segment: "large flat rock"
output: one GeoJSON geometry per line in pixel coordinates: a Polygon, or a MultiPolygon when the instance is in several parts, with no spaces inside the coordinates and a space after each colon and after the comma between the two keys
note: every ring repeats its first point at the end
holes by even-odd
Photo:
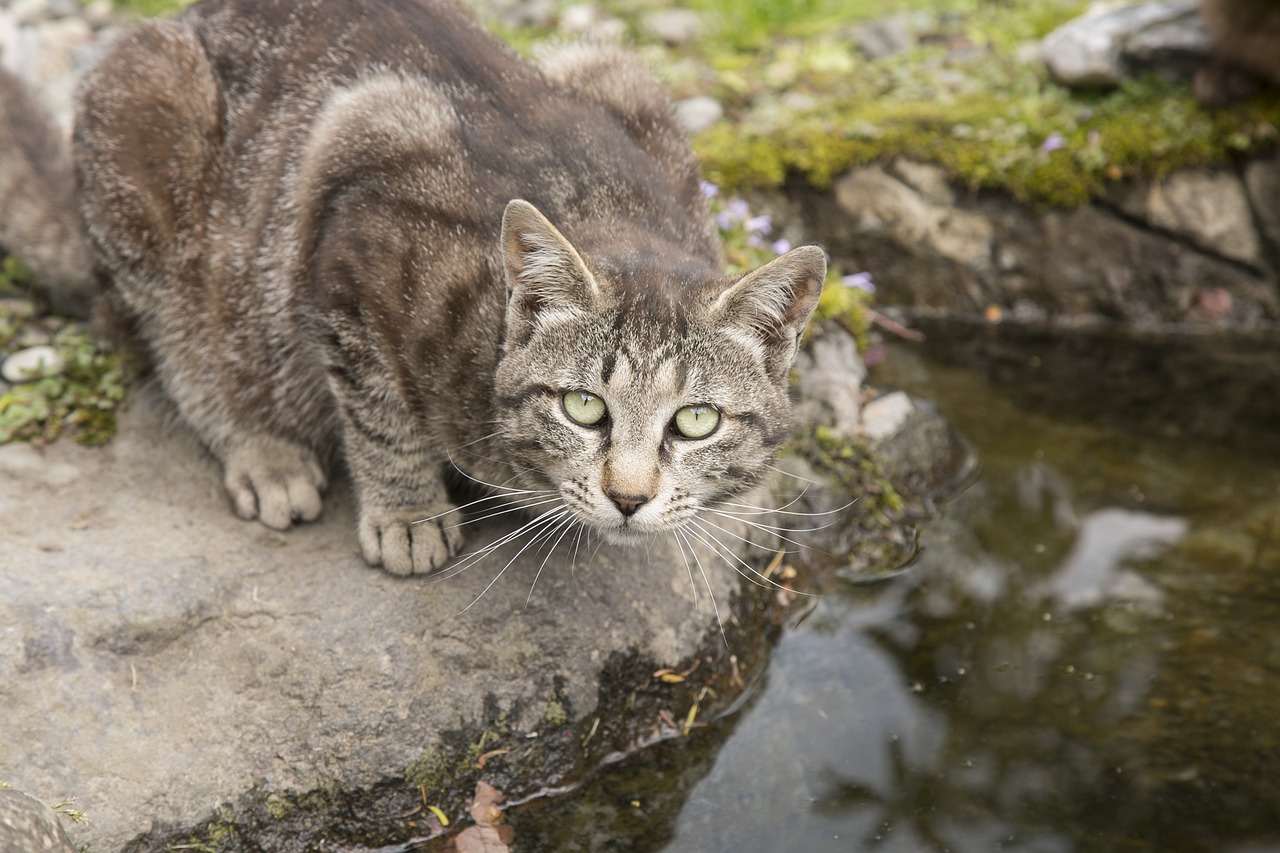
{"type": "MultiPolygon", "coordinates": [[[[0,779],[49,803],[72,797],[91,823],[66,827],[77,847],[87,844],[95,853],[169,845],[184,832],[236,832],[240,821],[279,819],[325,799],[372,796],[386,833],[347,818],[348,838],[376,842],[429,832],[421,811],[414,826],[385,815],[427,794],[451,810],[474,781],[475,756],[460,754],[466,738],[482,733],[474,748],[521,745],[488,761],[485,774],[525,795],[558,782],[566,766],[589,759],[585,725],[601,715],[602,672],[621,673],[633,686],[652,681],[651,665],[729,658],[708,598],[708,584],[725,618],[742,581],[733,565],[702,554],[696,602],[690,571],[673,542],[628,552],[565,538],[551,555],[533,546],[510,562],[514,547],[448,579],[396,579],[364,565],[357,552],[351,495],[339,476],[320,521],[281,534],[231,516],[215,465],[153,390],[139,394],[110,446],[88,450],[63,441],[42,450],[19,444],[0,448],[0,779]],[[574,743],[573,757],[548,770],[550,738],[574,743]]],[[[512,528],[510,524],[472,534],[481,544],[512,528]]],[[[591,748],[607,749],[608,718],[591,748]]],[[[689,705],[671,694],[670,711],[682,715],[689,705]]],[[[314,812],[301,823],[320,828],[328,819],[314,812]]]]}

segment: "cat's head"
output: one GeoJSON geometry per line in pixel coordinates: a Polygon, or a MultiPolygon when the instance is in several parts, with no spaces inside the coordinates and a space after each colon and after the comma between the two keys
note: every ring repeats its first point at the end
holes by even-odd
{"type": "Polygon", "coordinates": [[[554,490],[576,518],[615,541],[628,541],[680,526],[706,506],[731,499],[758,484],[792,424],[787,382],[800,335],[817,302],[825,273],[825,254],[815,246],[801,247],[738,279],[680,270],[607,272],[583,257],[531,204],[518,200],[508,204],[502,227],[502,248],[509,293],[504,354],[497,372],[498,418],[513,465],[526,485],[554,490]]]}

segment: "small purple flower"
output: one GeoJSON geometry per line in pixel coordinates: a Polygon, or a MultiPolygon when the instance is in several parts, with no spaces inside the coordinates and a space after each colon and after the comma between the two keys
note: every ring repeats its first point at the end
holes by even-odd
{"type": "Polygon", "coordinates": [[[1061,149],[1066,147],[1067,143],[1064,137],[1056,131],[1049,134],[1041,144],[1038,149],[1040,153],[1047,154],[1061,149]]]}
{"type": "Polygon", "coordinates": [[[764,241],[760,234],[749,231],[747,235],[747,245],[752,248],[759,249],[764,247],[764,241]]]}
{"type": "Polygon", "coordinates": [[[749,233],[755,234],[768,235],[772,229],[771,215],[763,214],[746,220],[744,224],[745,230],[749,233]]]}
{"type": "Polygon", "coordinates": [[[708,181],[704,180],[701,183],[701,191],[704,197],[709,199],[718,195],[719,191],[718,186],[708,181]]]}
{"type": "Polygon", "coordinates": [[[788,239],[780,238],[772,243],[770,247],[775,255],[782,255],[791,250],[792,245],[788,239]]]}
{"type": "Polygon", "coordinates": [[[876,289],[870,272],[859,272],[854,274],[846,275],[841,278],[841,283],[845,286],[862,290],[869,293],[874,293],[876,289]]]}
{"type": "Polygon", "coordinates": [[[729,231],[736,225],[747,220],[750,214],[749,208],[746,202],[740,199],[733,199],[726,204],[724,208],[715,217],[716,225],[723,231],[729,231]]]}

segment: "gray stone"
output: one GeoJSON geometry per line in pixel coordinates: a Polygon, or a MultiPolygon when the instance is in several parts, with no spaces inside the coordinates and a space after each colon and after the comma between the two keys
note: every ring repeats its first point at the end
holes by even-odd
{"type": "MultiPolygon", "coordinates": [[[[74,842],[97,851],[164,848],[187,840],[221,803],[246,821],[269,800],[280,804],[382,791],[378,815],[408,811],[424,794],[405,780],[407,768],[421,758],[442,755],[445,766],[469,768],[464,741],[497,724],[521,745],[520,756],[493,758],[485,774],[509,793],[535,793],[566,770],[522,755],[541,746],[576,762],[596,761],[617,748],[625,696],[650,681],[652,668],[705,656],[698,682],[727,656],[708,592],[728,622],[730,600],[745,587],[733,567],[703,550],[693,565],[670,542],[637,551],[560,543],[549,558],[533,547],[512,561],[511,549],[452,577],[400,580],[363,564],[355,544],[352,496],[342,479],[330,490],[323,519],[282,534],[236,519],[228,509],[215,464],[152,393],[143,393],[122,417],[120,435],[98,451],[62,441],[39,451],[23,444],[0,448],[0,708],[0,778],[26,790],[72,792],[91,823],[68,828],[74,842]],[[589,750],[580,745],[597,716],[606,717],[589,750]],[[610,712],[600,704],[612,691],[623,690],[610,712]],[[57,470],[80,472],[75,479],[47,475],[57,470]],[[567,753],[558,745],[564,738],[577,739],[567,753]]],[[[433,802],[461,802],[476,778],[455,769],[431,778],[433,802]]],[[[299,815],[295,824],[264,818],[277,831],[327,832],[323,816],[299,815]]],[[[471,540],[481,544],[511,528],[481,526],[471,540]]],[[[672,712],[682,716],[692,695],[671,696],[672,712]]],[[[388,832],[386,817],[369,817],[388,832]]]]}
{"type": "Polygon", "coordinates": [[[1196,245],[1217,255],[1257,267],[1261,265],[1261,248],[1253,223],[1253,214],[1243,183],[1233,174],[1225,171],[1187,170],[1174,173],[1165,180],[1115,188],[1109,196],[1128,214],[1142,219],[1152,226],[1184,237],[1196,245]]]}
{"type": "Polygon", "coordinates": [[[836,204],[851,217],[856,229],[865,233],[883,232],[903,247],[917,251],[928,251],[983,275],[993,267],[993,230],[989,221],[981,215],[943,204],[935,203],[904,183],[893,178],[877,166],[854,171],[838,180],[834,188],[836,204]]]}
{"type": "Polygon", "coordinates": [[[920,193],[933,204],[951,206],[955,201],[955,193],[948,175],[942,167],[932,164],[922,163],[904,158],[896,158],[889,166],[888,171],[893,175],[920,193]]]}
{"type": "Polygon", "coordinates": [[[896,391],[878,397],[868,402],[863,408],[861,426],[861,433],[866,439],[874,444],[882,442],[895,435],[900,431],[914,411],[915,407],[909,395],[901,391],[896,391]]]}
{"type": "Polygon", "coordinates": [[[797,416],[802,422],[826,427],[839,437],[852,441],[858,433],[861,386],[866,374],[866,369],[857,351],[856,340],[840,326],[831,325],[812,337],[797,356],[797,416]]]}
{"type": "Polygon", "coordinates": [[[701,34],[704,26],[702,18],[698,13],[688,9],[677,8],[654,9],[643,15],[640,22],[641,29],[650,36],[671,45],[681,45],[690,42],[701,34]]]}
{"type": "Polygon", "coordinates": [[[932,26],[933,18],[925,12],[904,12],[856,25],[850,29],[850,37],[859,50],[869,59],[876,60],[900,53],[914,46],[917,40],[917,33],[932,26]]]}
{"type": "Polygon", "coordinates": [[[0,365],[0,378],[14,384],[35,380],[47,375],[55,375],[61,372],[64,366],[63,358],[54,347],[46,345],[37,345],[16,351],[8,356],[0,365]]]}
{"type": "Polygon", "coordinates": [[[1060,26],[1042,39],[1042,57],[1054,79],[1066,86],[1111,88],[1118,85],[1131,72],[1130,63],[1142,57],[1149,59],[1185,48],[1192,39],[1187,33],[1187,26],[1195,27],[1195,0],[1177,0],[1173,2],[1150,3],[1089,13],[1060,26]],[[1130,54],[1130,44],[1135,46],[1137,52],[1130,54]]]}
{"type": "Polygon", "coordinates": [[[709,96],[698,96],[680,101],[675,104],[675,112],[677,120],[686,133],[694,135],[710,127],[723,118],[724,114],[723,107],[717,99],[709,96]]]}
{"type": "Polygon", "coordinates": [[[14,789],[0,787],[0,850],[4,853],[75,853],[75,849],[62,828],[58,815],[47,805],[34,798],[14,789]]]}
{"type": "Polygon", "coordinates": [[[1270,253],[1274,258],[1280,250],[1280,159],[1274,156],[1268,159],[1251,161],[1246,167],[1244,173],[1244,183],[1253,213],[1259,225],[1262,238],[1269,247],[1270,253]]]}

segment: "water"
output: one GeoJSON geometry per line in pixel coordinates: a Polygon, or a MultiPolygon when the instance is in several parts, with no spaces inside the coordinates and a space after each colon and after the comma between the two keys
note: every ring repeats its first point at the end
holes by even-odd
{"type": "MultiPolygon", "coordinates": [[[[1090,361],[1132,364],[1135,342],[1098,341],[1085,359],[1078,341],[976,342],[962,334],[941,349],[960,366],[927,361],[918,350],[894,349],[877,378],[932,398],[972,442],[981,460],[982,474],[921,532],[922,558],[908,573],[880,584],[828,588],[803,620],[783,633],[758,696],[733,719],[622,764],[561,804],[512,815],[518,838],[532,849],[709,851],[1222,851],[1240,853],[1280,850],[1280,431],[1271,430],[1280,384],[1264,400],[1220,385],[1255,381],[1268,370],[1227,352],[1243,379],[1221,372],[1213,389],[1160,374],[1197,361],[1185,348],[1122,382],[1090,361]]],[[[1206,370],[1219,370],[1218,354],[1198,349],[1206,370]]]]}

